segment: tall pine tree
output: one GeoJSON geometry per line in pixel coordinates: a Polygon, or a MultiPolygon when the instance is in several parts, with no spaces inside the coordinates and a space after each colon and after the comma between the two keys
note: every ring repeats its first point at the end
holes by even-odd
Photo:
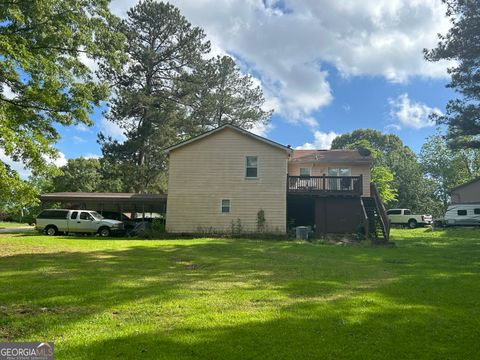
{"type": "Polygon", "coordinates": [[[205,39],[205,34],[200,28],[194,27],[182,16],[177,8],[167,3],[145,0],[130,9],[119,30],[125,34],[128,61],[120,71],[115,68],[104,69],[104,76],[112,84],[114,92],[110,110],[107,116],[109,120],[116,123],[123,129],[127,139],[122,143],[100,136],[106,169],[124,178],[124,190],[140,192],[158,191],[163,187],[160,177],[165,170],[165,157],[161,150],[176,141],[184,114],[184,110],[181,106],[186,95],[183,90],[182,82],[189,80],[190,75],[202,60],[202,56],[208,53],[210,45],[205,39]]]}
{"type": "Polygon", "coordinates": [[[454,89],[460,94],[462,98],[452,99],[447,104],[445,114],[431,116],[439,123],[448,124],[447,138],[451,147],[456,148],[480,148],[480,2],[476,0],[443,0],[447,7],[447,15],[453,25],[446,35],[439,35],[439,42],[436,48],[431,50],[424,50],[426,60],[434,62],[442,60],[456,60],[456,65],[448,70],[452,80],[446,87],[454,89]]]}
{"type": "Polygon", "coordinates": [[[267,123],[272,112],[262,110],[264,99],[261,89],[255,85],[251,77],[243,75],[229,56],[208,59],[210,46],[202,29],[192,26],[176,7],[166,3],[144,0],[128,11],[126,19],[119,30],[125,34],[128,60],[121,72],[114,68],[104,68],[104,76],[112,85],[114,92],[108,119],[118,124],[124,131],[126,138],[124,142],[115,141],[100,134],[99,139],[103,151],[102,167],[104,177],[121,178],[121,191],[156,192],[166,189],[167,159],[162,150],[176,142],[187,139],[204,131],[225,123],[231,123],[248,129],[259,123],[267,123]]]}

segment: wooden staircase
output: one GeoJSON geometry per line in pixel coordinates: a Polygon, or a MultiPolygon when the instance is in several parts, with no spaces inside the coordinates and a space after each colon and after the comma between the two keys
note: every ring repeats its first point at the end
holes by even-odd
{"type": "Polygon", "coordinates": [[[390,227],[390,223],[386,211],[375,184],[372,183],[370,187],[371,193],[371,197],[362,197],[362,202],[366,215],[366,222],[365,226],[367,234],[376,241],[382,243],[389,243],[390,227]]]}

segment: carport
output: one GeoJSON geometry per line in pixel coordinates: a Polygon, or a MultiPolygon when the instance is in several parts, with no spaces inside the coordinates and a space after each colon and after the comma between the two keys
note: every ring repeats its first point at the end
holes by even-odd
{"type": "Polygon", "coordinates": [[[82,209],[95,210],[100,212],[105,211],[112,211],[124,213],[140,213],[144,216],[148,213],[153,213],[166,214],[166,208],[167,194],[149,194],[127,193],[99,193],[77,192],[58,192],[54,193],[41,194],[40,199],[42,204],[42,208],[47,208],[55,204],[60,204],[62,208],[73,209],[82,209]]]}

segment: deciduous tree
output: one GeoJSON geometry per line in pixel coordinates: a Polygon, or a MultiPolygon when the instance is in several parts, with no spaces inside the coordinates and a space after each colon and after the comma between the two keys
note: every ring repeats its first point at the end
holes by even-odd
{"type": "MultiPolygon", "coordinates": [[[[398,136],[390,134],[384,134],[379,131],[371,129],[359,129],[350,133],[344,134],[334,139],[332,143],[332,149],[347,148],[360,142],[367,141],[370,146],[378,152],[374,163],[374,167],[381,166],[388,168],[394,176],[393,181],[390,185],[392,189],[397,192],[397,201],[390,201],[389,206],[394,206],[410,208],[414,211],[429,211],[425,208],[426,200],[430,195],[427,190],[421,167],[414,152],[404,144],[398,136]]],[[[384,172],[379,170],[379,175],[384,172]]]]}
{"type": "Polygon", "coordinates": [[[100,164],[99,160],[94,158],[88,159],[81,157],[79,158],[69,159],[66,165],[60,168],[62,174],[53,178],[53,189],[57,192],[95,192],[101,190],[102,180],[100,172],[100,164]]]}
{"type": "MultiPolygon", "coordinates": [[[[122,47],[121,34],[109,31],[117,19],[109,12],[107,0],[30,0],[28,1],[0,1],[0,148],[7,157],[23,162],[35,175],[49,170],[49,164],[46,158],[57,156],[52,145],[60,138],[56,127],[79,123],[90,124],[89,114],[95,106],[107,98],[108,88],[104,83],[96,81],[91,70],[85,63],[85,59],[91,58],[101,66],[108,63],[111,68],[117,66],[122,47]]],[[[8,186],[10,192],[1,196],[11,196],[23,187],[22,181],[0,161],[0,187],[8,186]]]]}
{"type": "Polygon", "coordinates": [[[434,190],[435,196],[443,203],[444,211],[450,200],[449,192],[452,188],[468,181],[480,175],[480,150],[475,149],[461,150],[453,150],[449,148],[439,129],[436,134],[428,138],[422,147],[420,154],[420,161],[425,173],[431,180],[434,185],[434,190]]]}

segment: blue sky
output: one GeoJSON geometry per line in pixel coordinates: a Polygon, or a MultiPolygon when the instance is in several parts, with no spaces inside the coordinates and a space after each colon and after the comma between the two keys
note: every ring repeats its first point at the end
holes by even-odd
{"type": "MultiPolygon", "coordinates": [[[[388,133],[394,133],[401,137],[405,144],[411,147],[414,151],[418,152],[426,137],[435,132],[435,126],[429,126],[419,129],[407,127],[397,129],[391,125],[400,123],[392,112],[392,107],[388,99],[396,99],[403,94],[408,94],[410,98],[427,105],[432,108],[436,107],[443,111],[446,103],[454,94],[452,90],[445,88],[446,79],[432,79],[412,78],[406,83],[391,83],[380,77],[365,76],[346,78],[342,77],[335,69],[331,67],[328,78],[331,86],[334,99],[330,104],[311,114],[320,124],[318,128],[319,132],[341,134],[360,128],[373,128],[388,133]]],[[[98,132],[103,131],[120,138],[119,132],[106,128],[102,113],[102,108],[97,108],[90,118],[95,122],[92,128],[78,127],[58,128],[63,138],[58,144],[59,150],[63,152],[67,158],[82,156],[98,156],[102,153],[96,141],[98,132]]],[[[312,128],[303,122],[291,122],[280,115],[274,113],[271,123],[271,129],[266,134],[270,139],[296,147],[312,141],[312,128]]]]}
{"type": "MultiPolygon", "coordinates": [[[[256,84],[262,87],[266,98],[265,108],[276,110],[269,126],[254,128],[255,132],[279,142],[302,148],[328,148],[334,137],[358,128],[371,128],[399,135],[406,144],[418,153],[426,137],[434,133],[436,126],[429,121],[428,114],[443,112],[446,102],[455,94],[444,86],[449,80],[446,69],[451,63],[428,63],[423,58],[422,49],[436,47],[438,33],[445,33],[450,26],[441,0],[372,0],[367,2],[354,0],[170,0],[192,24],[203,28],[212,45],[212,56],[227,54],[234,57],[243,72],[252,75],[256,84]]],[[[99,130],[121,140],[121,130],[104,120],[101,107],[90,116],[94,124],[91,128],[73,127],[59,129],[62,138],[57,145],[61,154],[59,165],[67,158],[99,156],[101,152],[96,140],[99,130]]],[[[113,0],[110,7],[115,14],[124,17],[128,8],[135,4],[136,0],[113,0]]],[[[86,63],[94,69],[96,64],[85,58],[86,63]]]]}

